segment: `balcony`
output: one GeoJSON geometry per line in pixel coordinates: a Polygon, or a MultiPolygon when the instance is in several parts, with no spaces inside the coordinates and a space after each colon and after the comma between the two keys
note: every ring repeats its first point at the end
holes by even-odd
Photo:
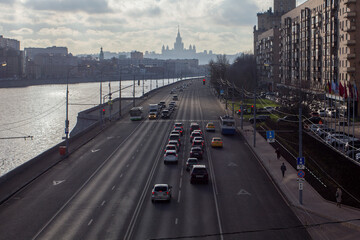
{"type": "Polygon", "coordinates": [[[346,43],[347,46],[351,46],[356,45],[356,40],[347,40],[346,43]]]}
{"type": "Polygon", "coordinates": [[[349,11],[351,12],[346,12],[345,14],[345,18],[352,18],[356,17],[356,12],[354,11],[349,11]]]}
{"type": "Polygon", "coordinates": [[[354,73],[356,71],[355,67],[348,67],[347,69],[346,67],[346,72],[349,73],[354,73]]]}
{"type": "Polygon", "coordinates": [[[351,32],[356,31],[356,26],[351,26],[349,27],[344,29],[345,32],[351,32]]]}
{"type": "Polygon", "coordinates": [[[347,59],[355,59],[356,58],[356,54],[348,54],[347,57],[347,59]]]}
{"type": "Polygon", "coordinates": [[[356,0],[344,0],[344,4],[352,4],[352,3],[356,4],[356,0]]]}

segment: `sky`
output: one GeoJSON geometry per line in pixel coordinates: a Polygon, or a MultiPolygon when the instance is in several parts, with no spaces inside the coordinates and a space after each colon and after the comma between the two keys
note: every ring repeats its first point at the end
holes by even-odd
{"type": "MultiPolygon", "coordinates": [[[[154,51],[159,54],[163,45],[173,48],[179,25],[181,35],[185,48],[189,48],[189,44],[196,45],[197,52],[212,50],[216,54],[232,54],[252,51],[253,27],[257,23],[256,14],[265,11],[274,4],[272,0],[0,0],[0,35],[6,38],[16,39],[20,41],[21,49],[28,47],[36,47],[65,46],[73,55],[99,53],[101,47],[106,51],[114,52],[147,51],[154,51]]],[[[307,0],[297,0],[297,4],[301,4],[307,0]]]]}

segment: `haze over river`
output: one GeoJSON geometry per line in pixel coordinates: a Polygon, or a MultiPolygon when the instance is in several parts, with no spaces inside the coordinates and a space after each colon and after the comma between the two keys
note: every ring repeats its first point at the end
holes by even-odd
{"type": "MultiPolygon", "coordinates": [[[[0,124],[0,177],[20,165],[33,158],[62,141],[62,137],[66,137],[64,132],[66,113],[66,84],[60,85],[46,85],[32,86],[21,88],[0,88],[0,109],[1,113],[0,124]],[[34,138],[23,138],[31,135],[34,138]]],[[[69,110],[70,132],[76,124],[78,112],[88,109],[99,104],[100,98],[100,83],[81,83],[77,84],[69,84],[69,110]]],[[[173,82],[173,79],[157,80],[144,80],[144,91],[145,93],[153,89],[173,82]]],[[[133,97],[133,87],[127,87],[132,85],[134,81],[122,81],[122,97],[133,97]]],[[[119,98],[119,82],[111,82],[111,92],[115,92],[113,98],[119,98]]],[[[143,90],[143,82],[141,79],[139,87],[136,81],[136,97],[142,96],[143,90]]],[[[109,93],[109,82],[102,82],[102,94],[103,96],[109,93]]]]}

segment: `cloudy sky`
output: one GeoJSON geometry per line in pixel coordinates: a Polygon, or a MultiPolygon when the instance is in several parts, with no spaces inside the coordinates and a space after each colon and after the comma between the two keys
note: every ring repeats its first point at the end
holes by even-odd
{"type": "MultiPolygon", "coordinates": [[[[216,53],[229,54],[252,50],[252,35],[253,27],[256,23],[256,13],[264,11],[273,6],[272,0],[0,0],[0,34],[7,38],[13,38],[20,41],[21,49],[28,47],[66,46],[72,54],[98,53],[101,46],[107,51],[117,52],[137,50],[142,51],[154,51],[160,54],[162,45],[168,45],[172,48],[176,37],[178,24],[186,49],[191,44],[196,44],[197,51],[212,50],[216,53]]],[[[297,0],[298,5],[307,0],[297,0]]]]}

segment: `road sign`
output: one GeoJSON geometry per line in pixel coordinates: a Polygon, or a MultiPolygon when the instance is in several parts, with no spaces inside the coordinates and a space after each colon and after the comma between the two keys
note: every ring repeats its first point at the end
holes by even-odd
{"type": "Polygon", "coordinates": [[[224,90],[222,88],[220,91],[220,95],[223,95],[224,94],[224,90]]]}
{"type": "Polygon", "coordinates": [[[304,182],[306,180],[303,178],[297,178],[297,182],[304,182]]]}
{"type": "Polygon", "coordinates": [[[297,165],[305,165],[305,158],[303,157],[298,157],[297,160],[297,165]]]}
{"type": "Polygon", "coordinates": [[[297,169],[300,170],[304,170],[305,169],[305,165],[297,165],[297,169]]]}
{"type": "Polygon", "coordinates": [[[303,183],[301,182],[299,182],[299,190],[303,190],[303,183]]]}
{"type": "Polygon", "coordinates": [[[297,174],[298,177],[300,178],[304,178],[305,175],[305,171],[301,170],[299,170],[297,174]]]}
{"type": "Polygon", "coordinates": [[[274,142],[275,142],[275,132],[272,130],[268,131],[266,131],[266,136],[267,140],[269,143],[274,142]]]}

